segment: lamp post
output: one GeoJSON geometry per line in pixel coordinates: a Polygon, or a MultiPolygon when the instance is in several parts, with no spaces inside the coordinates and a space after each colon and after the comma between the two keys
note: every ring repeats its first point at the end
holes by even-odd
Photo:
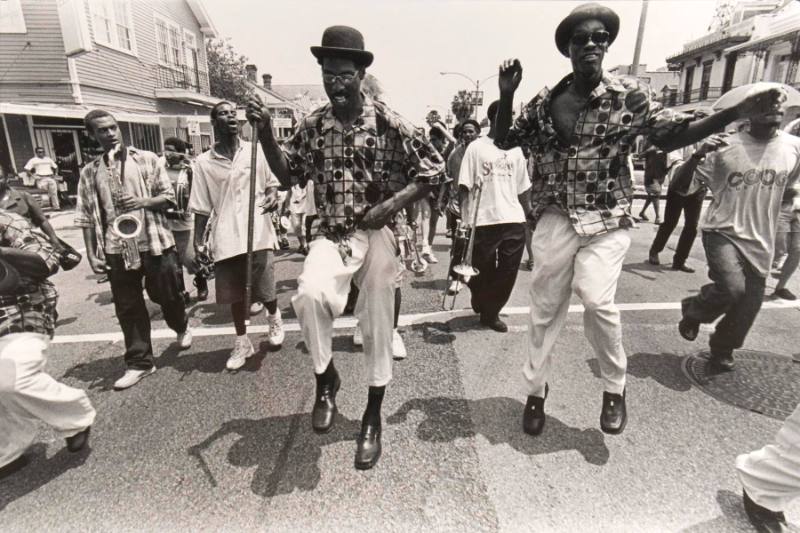
{"type": "Polygon", "coordinates": [[[473,110],[474,118],[477,119],[477,108],[483,105],[483,91],[480,90],[481,85],[487,81],[499,75],[500,74],[494,74],[480,81],[476,81],[470,77],[460,72],[440,72],[440,75],[456,75],[464,78],[474,85],[475,90],[470,93],[469,103],[473,110]]]}

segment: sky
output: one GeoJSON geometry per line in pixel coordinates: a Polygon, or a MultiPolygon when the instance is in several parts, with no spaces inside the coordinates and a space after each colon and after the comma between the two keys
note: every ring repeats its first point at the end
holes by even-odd
{"type": "MultiPolygon", "coordinates": [[[[474,88],[474,84],[460,76],[439,74],[443,72],[459,72],[478,82],[496,73],[503,58],[518,57],[523,65],[523,80],[517,94],[517,102],[530,99],[545,85],[552,86],[570,71],[570,62],[555,49],[554,32],[558,24],[579,2],[560,0],[326,0],[205,0],[205,5],[221,37],[228,38],[235,49],[258,67],[258,80],[264,72],[272,74],[274,84],[321,84],[320,69],[308,47],[319,44],[325,27],[340,24],[356,27],[364,35],[366,48],[376,57],[368,71],[379,78],[386,92],[386,100],[396,111],[419,125],[430,109],[437,109],[444,115],[454,94],[461,89],[474,88]]],[[[714,12],[715,0],[650,0],[640,61],[651,69],[664,66],[666,57],[681,50],[683,43],[706,34],[714,12]]],[[[605,1],[621,18],[620,33],[603,62],[606,68],[632,63],[642,0],[605,1]]],[[[483,83],[486,105],[498,96],[496,77],[483,83]]]]}

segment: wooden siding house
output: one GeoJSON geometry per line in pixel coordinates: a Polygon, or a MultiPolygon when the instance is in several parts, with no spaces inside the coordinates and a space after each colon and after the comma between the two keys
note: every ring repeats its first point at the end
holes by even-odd
{"type": "Polygon", "coordinates": [[[74,189],[79,168],[91,158],[96,146],[85,133],[81,119],[90,109],[105,108],[116,116],[127,144],[154,151],[161,151],[164,137],[176,135],[191,143],[196,154],[210,146],[213,134],[209,118],[210,107],[220,100],[210,96],[204,40],[218,36],[201,0],[1,0],[0,5],[0,164],[19,173],[37,146],[43,146],[48,155],[59,163],[60,170],[74,189]]]}

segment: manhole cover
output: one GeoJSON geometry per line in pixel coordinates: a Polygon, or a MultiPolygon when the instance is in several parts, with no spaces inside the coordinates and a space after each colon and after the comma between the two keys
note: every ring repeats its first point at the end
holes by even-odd
{"type": "Polygon", "coordinates": [[[770,353],[742,350],[734,352],[736,364],[735,370],[728,372],[720,372],[709,369],[708,351],[688,356],[683,361],[683,369],[688,378],[703,391],[721,401],[777,419],[783,420],[789,416],[800,402],[800,363],[795,363],[791,358],[770,353]]]}

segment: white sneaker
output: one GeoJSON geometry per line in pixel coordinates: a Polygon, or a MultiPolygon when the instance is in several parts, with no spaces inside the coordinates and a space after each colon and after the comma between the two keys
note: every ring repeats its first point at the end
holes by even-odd
{"type": "Polygon", "coordinates": [[[122,377],[115,381],[114,386],[114,390],[121,390],[129,388],[136,384],[142,379],[156,372],[156,367],[154,366],[147,370],[131,369],[127,369],[122,377]]]}
{"type": "Polygon", "coordinates": [[[458,280],[454,280],[452,281],[451,281],[449,286],[447,290],[447,294],[450,295],[455,295],[459,293],[460,289],[460,283],[458,280]]]}
{"type": "Polygon", "coordinates": [[[355,327],[354,333],[353,336],[353,342],[354,346],[362,346],[363,344],[363,334],[359,323],[357,323],[355,327]]]}
{"type": "Polygon", "coordinates": [[[181,349],[187,349],[191,347],[193,339],[192,330],[188,327],[184,332],[177,335],[177,341],[181,349]]]}
{"type": "Polygon", "coordinates": [[[284,340],[285,336],[282,326],[282,318],[280,309],[277,309],[275,315],[271,315],[267,312],[268,334],[268,344],[274,347],[281,346],[284,340]]]}
{"type": "Polygon", "coordinates": [[[392,344],[392,354],[394,359],[405,359],[407,356],[407,352],[405,347],[404,342],[396,327],[393,331],[392,344]]]}
{"type": "Polygon", "coordinates": [[[435,256],[431,248],[429,247],[424,247],[421,254],[422,258],[429,264],[434,264],[438,263],[438,259],[435,256]]]}
{"type": "Polygon", "coordinates": [[[250,307],[250,315],[256,315],[261,312],[264,308],[264,304],[261,302],[253,302],[250,307]]]}
{"type": "Polygon", "coordinates": [[[237,338],[234,348],[232,351],[230,356],[226,363],[226,368],[229,370],[237,370],[243,366],[247,358],[251,357],[254,353],[254,349],[248,337],[246,337],[241,340],[237,338]]]}

